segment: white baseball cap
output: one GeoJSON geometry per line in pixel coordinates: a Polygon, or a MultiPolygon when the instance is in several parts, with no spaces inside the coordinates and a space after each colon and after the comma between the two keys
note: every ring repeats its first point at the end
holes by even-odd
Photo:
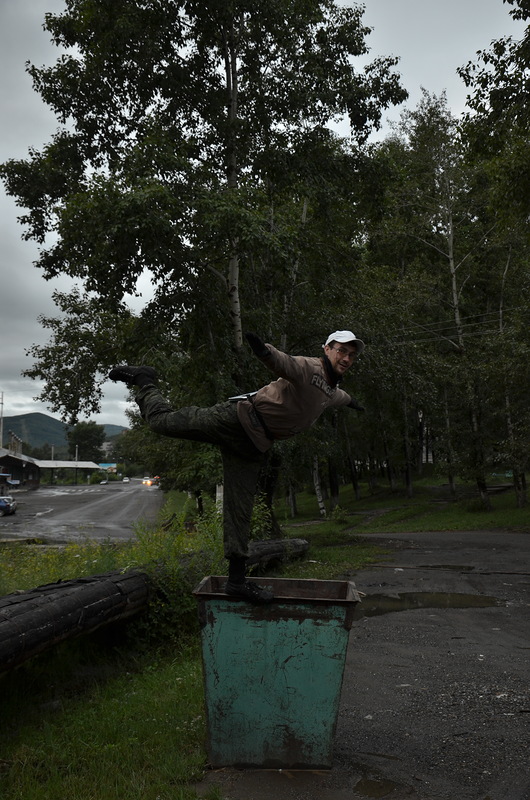
{"type": "Polygon", "coordinates": [[[337,331],[330,334],[327,339],[324,346],[329,345],[333,341],[341,343],[348,343],[356,346],[358,354],[361,354],[365,348],[364,342],[356,337],[351,331],[345,330],[337,331]]]}

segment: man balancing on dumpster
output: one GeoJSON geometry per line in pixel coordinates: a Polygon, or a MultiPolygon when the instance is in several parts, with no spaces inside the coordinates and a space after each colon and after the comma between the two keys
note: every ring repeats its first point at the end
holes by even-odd
{"type": "Polygon", "coordinates": [[[366,345],[350,331],[335,331],[325,340],[323,357],[290,356],[265,343],[255,334],[246,332],[245,337],[255,354],[277,378],[253,394],[240,396],[207,408],[192,406],[174,410],[156,389],[157,376],[153,367],[121,365],[111,369],[108,378],[137,387],[136,399],[143,418],[153,431],[171,437],[215,444],[220,448],[224,472],[223,515],[224,552],[228,562],[228,578],[225,588],[226,594],[242,597],[256,604],[272,602],[273,593],[246,579],[246,563],[251,519],[260,473],[274,441],[288,438],[311,427],[326,408],[345,406],[362,411],[357,401],[337,385],[366,345]]]}

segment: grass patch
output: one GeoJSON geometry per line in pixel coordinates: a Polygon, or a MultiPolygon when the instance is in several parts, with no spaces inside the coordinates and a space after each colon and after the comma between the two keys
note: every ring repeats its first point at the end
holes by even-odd
{"type": "Polygon", "coordinates": [[[348,580],[357,572],[365,566],[384,557],[388,550],[380,547],[359,542],[351,542],[350,544],[337,546],[330,545],[316,546],[311,547],[309,553],[305,559],[287,564],[276,573],[278,577],[298,579],[337,580],[348,580]]]}
{"type": "Polygon", "coordinates": [[[530,532],[528,508],[516,508],[512,492],[491,496],[491,510],[483,510],[474,498],[467,498],[456,502],[442,501],[438,499],[424,498],[401,499],[397,504],[392,496],[370,503],[365,501],[361,510],[367,513],[355,526],[355,531],[360,534],[385,532],[396,533],[436,531],[475,530],[510,530],[520,532],[530,532]]]}
{"type": "Polygon", "coordinates": [[[278,577],[301,579],[336,580],[347,579],[368,564],[381,558],[389,551],[381,546],[372,544],[364,538],[358,535],[352,526],[350,517],[341,510],[327,519],[311,520],[301,524],[283,525],[284,534],[289,538],[302,538],[309,542],[309,550],[304,558],[285,564],[273,574],[278,577]]]}
{"type": "MultiPolygon", "coordinates": [[[[408,497],[404,489],[390,490],[382,487],[370,494],[367,486],[363,486],[360,499],[355,500],[351,486],[341,487],[339,500],[343,514],[347,516],[352,534],[362,535],[372,533],[399,533],[450,530],[471,530],[494,529],[530,532],[529,507],[517,508],[514,490],[508,487],[505,491],[490,495],[491,510],[484,510],[478,499],[475,489],[471,484],[458,485],[458,499],[453,501],[446,485],[425,480],[413,485],[413,497],[408,497]]],[[[278,502],[277,513],[280,521],[291,536],[293,530],[298,530],[297,536],[305,536],[307,522],[314,523],[318,516],[318,509],[315,497],[309,493],[301,493],[297,499],[299,513],[294,521],[288,517],[286,504],[283,499],[278,502]]],[[[331,521],[329,516],[321,522],[323,534],[331,521]]]]}
{"type": "Polygon", "coordinates": [[[8,676],[0,685],[3,711],[3,722],[1,735],[0,796],[5,800],[57,800],[62,797],[71,800],[195,800],[197,794],[186,785],[201,778],[205,764],[204,743],[205,738],[201,662],[197,647],[194,643],[171,654],[159,655],[135,665],[134,671],[124,670],[105,681],[94,682],[77,696],[69,697],[60,691],[52,702],[34,686],[31,711],[24,705],[18,709],[18,720],[15,728],[8,694],[13,692],[13,678],[8,676]]]}

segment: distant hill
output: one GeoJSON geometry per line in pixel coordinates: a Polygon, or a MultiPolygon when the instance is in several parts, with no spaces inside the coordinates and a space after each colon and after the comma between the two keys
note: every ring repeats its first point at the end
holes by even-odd
{"type": "MultiPolygon", "coordinates": [[[[33,447],[41,447],[46,444],[54,447],[56,451],[66,448],[68,444],[66,434],[71,426],[45,414],[39,412],[5,417],[3,417],[3,445],[9,441],[9,432],[12,432],[24,442],[33,447]]],[[[127,427],[109,424],[104,424],[106,438],[109,439],[121,433],[127,427]]]]}
{"type": "Polygon", "coordinates": [[[129,430],[127,427],[110,424],[104,424],[103,426],[105,430],[106,439],[109,440],[116,436],[125,430],[129,430]]]}

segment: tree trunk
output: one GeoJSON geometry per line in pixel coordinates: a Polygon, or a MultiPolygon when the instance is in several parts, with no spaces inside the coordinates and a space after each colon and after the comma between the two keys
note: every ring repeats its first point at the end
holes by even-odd
{"type": "Polygon", "coordinates": [[[407,497],[412,499],[413,493],[413,489],[411,472],[409,446],[408,439],[405,435],[404,442],[405,463],[404,474],[404,479],[407,497]]]}
{"type": "MultiPolygon", "coordinates": [[[[288,288],[284,294],[283,323],[282,328],[283,332],[280,343],[280,350],[287,351],[287,331],[289,324],[291,310],[293,303],[297,281],[299,266],[299,258],[297,257],[294,262],[289,275],[288,288]]],[[[304,198],[302,209],[301,221],[302,227],[306,224],[307,219],[308,199],[304,198]]]]}
{"type": "Polygon", "coordinates": [[[486,510],[491,510],[491,501],[487,491],[487,487],[484,466],[485,461],[482,446],[482,439],[480,425],[477,412],[475,399],[473,398],[470,405],[471,423],[473,438],[473,458],[476,469],[476,482],[482,504],[486,510]]]}
{"type": "Polygon", "coordinates": [[[520,466],[513,457],[516,451],[514,430],[511,412],[510,396],[506,388],[505,390],[505,412],[508,437],[512,453],[512,470],[514,489],[516,497],[516,504],[518,508],[522,508],[527,505],[526,487],[522,477],[525,471],[521,472],[520,466]]]}
{"type": "Polygon", "coordinates": [[[411,457],[410,453],[409,430],[408,405],[406,392],[403,392],[404,402],[404,440],[403,440],[405,464],[405,482],[407,497],[411,498],[413,496],[411,472],[411,457]]]}
{"type": "Polygon", "coordinates": [[[204,513],[204,504],[203,500],[202,491],[198,489],[195,493],[196,506],[198,515],[202,517],[204,513]]]}
{"type": "Polygon", "coordinates": [[[313,461],[313,468],[312,470],[313,480],[317,501],[319,508],[320,515],[324,517],[327,515],[323,495],[319,469],[318,456],[314,456],[313,461]]]}
{"type": "MultiPolygon", "coordinates": [[[[226,167],[227,184],[229,191],[237,190],[238,184],[238,162],[236,144],[236,128],[238,113],[238,78],[237,55],[234,32],[232,28],[229,33],[225,33],[224,49],[225,71],[225,81],[227,94],[228,126],[226,156],[227,160],[226,167]]],[[[230,248],[228,268],[228,282],[229,311],[232,327],[234,345],[237,353],[241,351],[243,343],[239,286],[239,241],[237,237],[229,234],[230,248]]]]}
{"type": "Polygon", "coordinates": [[[372,452],[369,453],[368,460],[368,481],[370,492],[374,494],[378,486],[377,474],[376,467],[376,463],[372,452]]]}
{"type": "Polygon", "coordinates": [[[383,450],[385,458],[385,468],[387,479],[389,483],[390,488],[392,492],[395,490],[394,472],[389,452],[387,435],[383,426],[383,422],[380,414],[379,416],[380,422],[380,427],[382,438],[383,450]]]}
{"type": "MultiPolygon", "coordinates": [[[[504,392],[506,423],[509,441],[512,454],[512,470],[514,487],[517,507],[522,508],[527,505],[526,486],[524,479],[524,473],[515,458],[516,446],[510,399],[506,370],[504,370],[504,392]]],[[[501,287],[502,287],[499,306],[499,329],[501,336],[504,332],[504,289],[511,260],[511,248],[510,248],[504,269],[502,278],[501,287]]]]}
{"type": "Polygon", "coordinates": [[[296,491],[293,483],[289,479],[288,488],[288,502],[290,517],[294,519],[297,515],[297,506],[296,491]]]}
{"type": "Polygon", "coordinates": [[[453,468],[454,458],[452,444],[452,435],[447,392],[447,387],[444,385],[444,402],[445,422],[447,442],[446,446],[448,473],[448,479],[451,497],[456,500],[456,489],[453,468]]]}
{"type": "Polygon", "coordinates": [[[527,503],[526,488],[523,482],[524,473],[517,472],[515,467],[513,471],[514,491],[515,489],[517,507],[522,508],[526,507],[527,503]]]}
{"type": "Polygon", "coordinates": [[[345,419],[345,415],[342,415],[342,431],[343,439],[346,444],[347,459],[350,471],[352,485],[354,490],[356,500],[360,500],[360,491],[357,466],[356,465],[352,453],[351,441],[345,419]]]}
{"type": "Polygon", "coordinates": [[[332,458],[328,458],[328,475],[330,491],[330,507],[332,511],[339,504],[339,481],[336,466],[332,458]]]}
{"type": "Polygon", "coordinates": [[[419,410],[418,415],[417,432],[418,439],[416,457],[416,475],[421,478],[423,474],[423,464],[425,445],[425,422],[423,413],[419,410]]]}
{"type": "MultiPolygon", "coordinates": [[[[475,470],[477,486],[482,503],[486,509],[491,509],[491,502],[487,491],[484,468],[485,462],[483,450],[482,433],[479,421],[479,405],[476,391],[471,380],[466,379],[469,405],[471,429],[473,443],[472,464],[475,470]]],[[[460,293],[457,280],[457,271],[463,262],[456,266],[454,256],[454,233],[452,212],[449,212],[448,225],[448,254],[451,279],[453,312],[459,348],[462,354],[466,353],[462,321],[459,304],[460,293]]]]}
{"type": "Polygon", "coordinates": [[[354,460],[349,453],[348,456],[348,461],[350,469],[351,480],[355,495],[355,499],[358,501],[360,498],[360,488],[358,476],[358,471],[354,460]]]}
{"type": "Polygon", "coordinates": [[[281,464],[281,457],[276,451],[271,450],[268,455],[265,467],[262,471],[258,483],[258,489],[257,493],[264,498],[270,517],[270,526],[269,537],[282,538],[282,530],[277,520],[274,508],[274,498],[278,480],[281,464]]]}

